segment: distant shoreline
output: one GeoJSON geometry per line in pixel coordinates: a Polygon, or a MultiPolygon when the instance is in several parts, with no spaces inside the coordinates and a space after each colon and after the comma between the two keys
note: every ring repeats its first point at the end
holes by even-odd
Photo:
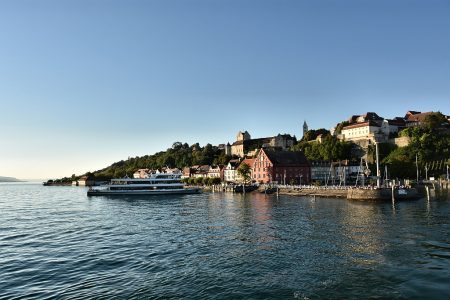
{"type": "Polygon", "coordinates": [[[0,176],[0,182],[26,182],[25,180],[21,180],[13,177],[10,177],[0,176]]]}

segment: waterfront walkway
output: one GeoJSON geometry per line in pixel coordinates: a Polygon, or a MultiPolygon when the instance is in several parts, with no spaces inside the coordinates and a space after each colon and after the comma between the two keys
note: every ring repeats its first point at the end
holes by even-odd
{"type": "MultiPolygon", "coordinates": [[[[352,186],[325,186],[303,185],[260,185],[257,191],[261,193],[271,194],[274,193],[282,195],[305,196],[325,197],[336,198],[344,198],[358,200],[374,200],[381,199],[388,200],[393,198],[392,195],[394,192],[394,199],[414,199],[422,197],[448,199],[448,187],[449,183],[445,181],[440,182],[430,183],[420,186],[416,189],[402,186],[391,188],[386,187],[382,188],[378,188],[373,186],[358,187],[352,186]]],[[[226,186],[213,186],[210,190],[215,191],[235,192],[235,189],[230,185],[226,186]]]]}

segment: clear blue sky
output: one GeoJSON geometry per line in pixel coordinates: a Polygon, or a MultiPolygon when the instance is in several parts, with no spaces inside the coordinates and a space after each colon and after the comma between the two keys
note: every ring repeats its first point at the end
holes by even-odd
{"type": "Polygon", "coordinates": [[[166,149],[175,141],[219,144],[234,140],[238,130],[248,130],[254,138],[284,133],[300,136],[302,123],[305,119],[312,128],[328,128],[351,115],[374,111],[385,117],[403,116],[407,110],[439,110],[450,115],[450,1],[425,0],[421,1],[368,1],[206,0],[117,1],[111,0],[38,1],[0,0],[0,176],[12,176],[20,178],[50,178],[93,171],[130,156],[139,156],[166,149]]]}

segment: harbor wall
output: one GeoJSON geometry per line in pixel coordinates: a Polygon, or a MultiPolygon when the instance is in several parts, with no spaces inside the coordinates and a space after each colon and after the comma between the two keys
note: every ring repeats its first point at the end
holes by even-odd
{"type": "Polygon", "coordinates": [[[391,190],[388,191],[384,189],[350,189],[348,190],[347,191],[347,199],[354,200],[388,200],[392,198],[391,190]]]}
{"type": "MultiPolygon", "coordinates": [[[[360,189],[356,188],[326,189],[301,189],[283,188],[279,188],[279,194],[287,195],[302,196],[332,197],[335,198],[344,198],[352,200],[392,200],[392,189],[388,188],[376,189],[360,189]]],[[[411,188],[407,189],[394,189],[394,199],[399,200],[420,198],[421,194],[418,193],[416,189],[411,188]]]]}
{"type": "Polygon", "coordinates": [[[302,196],[310,196],[325,197],[342,198],[346,198],[347,196],[347,189],[298,189],[284,188],[280,188],[279,190],[279,194],[287,195],[302,196]]]}

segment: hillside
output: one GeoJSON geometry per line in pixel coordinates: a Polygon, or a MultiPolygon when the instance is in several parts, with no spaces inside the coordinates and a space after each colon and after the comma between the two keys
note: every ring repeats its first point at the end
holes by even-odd
{"type": "MultiPolygon", "coordinates": [[[[425,117],[420,126],[408,127],[399,132],[397,136],[409,138],[408,146],[399,147],[385,142],[380,142],[379,156],[381,165],[388,165],[391,177],[408,178],[416,178],[416,165],[421,170],[426,170],[428,176],[440,176],[450,163],[450,122],[445,116],[438,112],[425,117]]],[[[225,155],[225,150],[207,143],[203,148],[197,143],[190,145],[186,143],[176,142],[165,151],[161,151],[151,155],[131,157],[114,163],[100,170],[84,173],[90,178],[96,180],[106,180],[132,175],[135,171],[142,168],[157,169],[164,167],[179,168],[196,165],[224,165],[233,157],[225,155]]],[[[360,158],[359,146],[351,142],[340,140],[325,129],[308,130],[302,139],[290,148],[291,151],[302,151],[310,161],[323,161],[351,160],[359,162],[360,158]],[[316,140],[320,134],[321,140],[316,140]]],[[[367,159],[372,165],[375,160],[375,147],[371,144],[367,150],[367,159]]],[[[76,180],[82,176],[74,174],[70,177],[65,177],[56,181],[67,182],[76,180]]]]}
{"type": "MultiPolygon", "coordinates": [[[[112,178],[118,178],[126,175],[131,176],[137,169],[146,168],[155,169],[165,167],[172,167],[182,168],[187,166],[196,165],[211,164],[215,165],[220,164],[225,164],[232,158],[225,155],[224,150],[210,144],[208,144],[202,147],[197,143],[190,145],[186,143],[176,142],[165,151],[158,152],[152,155],[147,155],[140,157],[133,157],[115,163],[103,169],[92,172],[88,172],[83,174],[97,180],[108,180],[112,178]]],[[[66,177],[58,180],[64,182],[75,180],[81,176],[66,177]]]]}
{"type": "Polygon", "coordinates": [[[9,177],[0,176],[0,182],[21,182],[21,180],[15,179],[17,178],[9,177]]]}

